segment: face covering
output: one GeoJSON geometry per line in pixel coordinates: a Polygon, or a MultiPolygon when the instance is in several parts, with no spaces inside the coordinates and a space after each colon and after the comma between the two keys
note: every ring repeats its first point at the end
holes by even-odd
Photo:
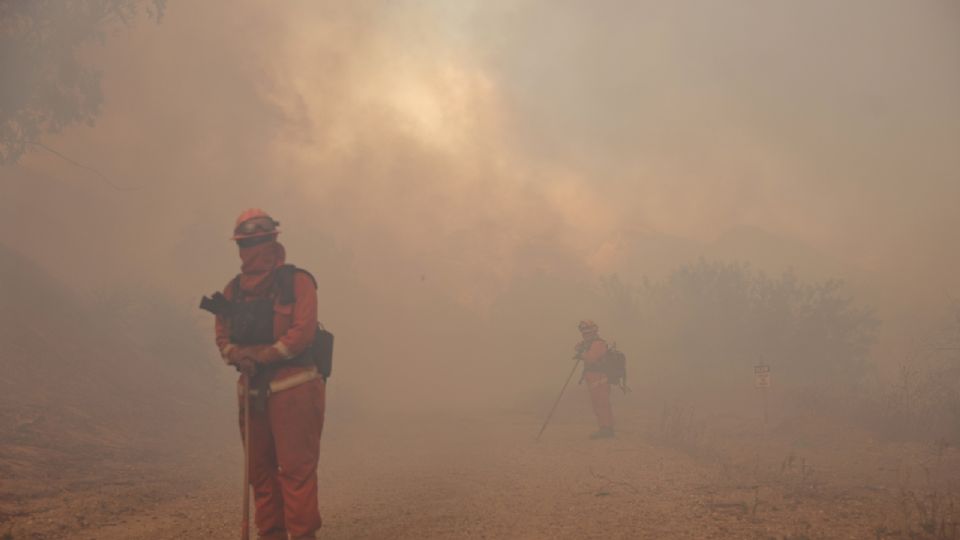
{"type": "Polygon", "coordinates": [[[257,295],[265,294],[271,285],[274,270],[285,263],[285,248],[275,240],[250,247],[240,248],[239,252],[242,263],[240,281],[241,290],[248,294],[257,295]]]}

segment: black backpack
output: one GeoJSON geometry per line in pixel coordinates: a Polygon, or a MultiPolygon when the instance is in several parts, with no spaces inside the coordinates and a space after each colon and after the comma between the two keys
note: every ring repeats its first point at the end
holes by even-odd
{"type": "Polygon", "coordinates": [[[626,357],[624,353],[616,348],[615,343],[608,348],[607,352],[602,361],[603,371],[607,376],[609,383],[613,385],[619,386],[625,394],[630,388],[627,386],[626,357]]]}

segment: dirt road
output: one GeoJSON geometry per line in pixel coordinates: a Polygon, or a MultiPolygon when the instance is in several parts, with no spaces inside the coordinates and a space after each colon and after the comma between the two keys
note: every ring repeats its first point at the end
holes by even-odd
{"type": "MultiPolygon", "coordinates": [[[[664,428],[664,418],[632,419],[633,430],[624,430],[616,440],[588,441],[584,436],[591,426],[580,419],[551,426],[540,443],[534,442],[537,417],[503,414],[496,417],[421,417],[398,415],[392,422],[330,422],[324,436],[321,473],[323,538],[649,538],[905,538],[925,528],[956,527],[956,483],[960,462],[955,449],[930,446],[882,444],[794,420],[763,434],[730,426],[724,436],[690,435],[664,428]]],[[[108,481],[81,483],[34,501],[27,512],[6,518],[6,539],[70,538],[79,540],[162,539],[236,539],[239,501],[239,444],[212,459],[204,458],[176,467],[112,471],[108,481]]]]}

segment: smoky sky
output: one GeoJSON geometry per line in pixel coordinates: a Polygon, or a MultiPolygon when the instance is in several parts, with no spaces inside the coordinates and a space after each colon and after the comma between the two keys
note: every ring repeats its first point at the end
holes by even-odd
{"type": "Polygon", "coordinates": [[[39,151],[0,171],[5,195],[0,202],[0,241],[35,260],[72,287],[91,293],[119,282],[157,289],[188,307],[200,291],[221,286],[237,269],[236,252],[227,240],[235,214],[247,207],[264,207],[278,218],[292,259],[321,273],[328,286],[326,301],[346,325],[360,325],[385,304],[484,312],[513,280],[557,272],[585,280],[616,272],[635,280],[698,257],[740,258],[777,272],[786,267],[849,279],[882,309],[907,309],[959,292],[956,283],[960,180],[960,9],[955,1],[733,2],[553,2],[533,0],[517,2],[170,2],[162,23],[137,22],[83,52],[103,73],[104,107],[96,126],[76,126],[45,141],[53,148],[101,172],[124,189],[113,189],[94,174],[39,151]]]}
{"type": "Polygon", "coordinates": [[[659,228],[703,235],[741,222],[797,237],[877,271],[903,262],[902,253],[911,252],[911,272],[935,267],[956,235],[954,204],[958,194],[958,136],[960,132],[960,22],[956,2],[844,2],[767,3],[763,2],[608,2],[597,5],[539,2],[521,10],[504,9],[484,19],[484,42],[510,108],[511,128],[527,151],[581,170],[592,186],[624,202],[628,213],[646,218],[659,228]]]}

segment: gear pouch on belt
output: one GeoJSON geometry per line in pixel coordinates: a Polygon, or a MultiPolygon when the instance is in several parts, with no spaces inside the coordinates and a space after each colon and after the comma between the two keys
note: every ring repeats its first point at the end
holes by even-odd
{"type": "Polygon", "coordinates": [[[334,340],[334,335],[318,324],[314,340],[311,346],[311,352],[319,373],[325,381],[331,376],[332,370],[332,360],[334,340]]]}

